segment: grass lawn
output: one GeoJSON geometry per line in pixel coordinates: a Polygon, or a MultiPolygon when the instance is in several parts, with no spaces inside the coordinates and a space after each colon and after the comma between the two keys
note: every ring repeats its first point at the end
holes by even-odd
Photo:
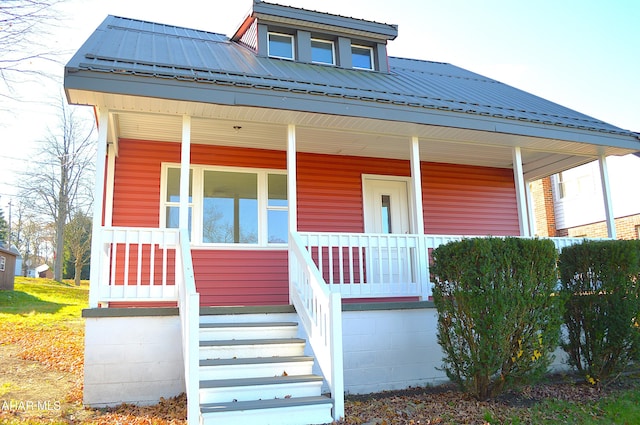
{"type": "MultiPolygon", "coordinates": [[[[125,405],[109,411],[85,409],[82,404],[84,329],[80,311],[88,306],[88,283],[84,281],[79,288],[71,282],[60,283],[44,279],[16,278],[15,291],[0,291],[0,424],[17,425],[48,423],[53,424],[133,424],[184,425],[187,421],[176,419],[184,409],[184,398],[161,401],[159,405],[146,408],[125,405]],[[32,409],[20,408],[19,401],[49,403],[40,405],[48,408],[32,409]]],[[[514,397],[484,402],[478,402],[452,389],[427,388],[365,396],[347,396],[346,417],[340,424],[481,424],[640,424],[640,376],[628,376],[614,386],[601,390],[573,381],[535,386],[514,397]]]]}

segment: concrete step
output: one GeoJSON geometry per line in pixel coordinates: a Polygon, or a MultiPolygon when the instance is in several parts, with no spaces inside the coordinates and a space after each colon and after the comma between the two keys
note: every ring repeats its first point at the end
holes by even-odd
{"type": "Polygon", "coordinates": [[[312,373],[315,358],[307,356],[289,356],[287,357],[271,357],[249,358],[223,359],[212,359],[200,360],[200,380],[225,379],[230,379],[256,377],[269,377],[287,375],[291,376],[300,375],[308,375],[312,373]]]}
{"type": "Polygon", "coordinates": [[[200,341],[199,360],[214,359],[250,358],[261,357],[286,356],[303,356],[306,340],[297,338],[277,338],[275,339],[264,339],[230,340],[200,341]]]}
{"type": "Polygon", "coordinates": [[[320,375],[300,375],[298,376],[283,376],[254,378],[211,380],[200,381],[200,403],[217,403],[275,399],[281,399],[320,396],[323,379],[320,375]]]}
{"type": "Polygon", "coordinates": [[[333,422],[331,414],[333,404],[331,399],[322,396],[315,397],[285,398],[239,402],[215,403],[206,403],[201,405],[202,421],[203,425],[232,424],[277,425],[324,424],[333,422]]]}
{"type": "Polygon", "coordinates": [[[266,338],[266,339],[283,338],[294,338],[297,336],[298,324],[295,322],[248,322],[246,323],[201,323],[199,332],[201,341],[208,340],[232,340],[266,338]]]}

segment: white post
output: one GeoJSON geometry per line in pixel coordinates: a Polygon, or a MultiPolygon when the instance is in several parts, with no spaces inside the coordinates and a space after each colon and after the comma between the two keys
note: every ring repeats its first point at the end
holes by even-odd
{"type": "Polygon", "coordinates": [[[114,185],[115,163],[116,151],[113,144],[109,144],[107,151],[107,164],[105,194],[105,226],[108,227],[112,226],[113,220],[113,205],[114,185]]]}
{"type": "Polygon", "coordinates": [[[342,325],[341,294],[337,293],[330,293],[329,307],[332,320],[331,325],[331,337],[332,357],[332,374],[331,378],[332,382],[331,394],[334,401],[334,407],[333,418],[337,421],[344,417],[345,411],[344,401],[343,350],[343,343],[342,339],[343,333],[342,325]]]}
{"type": "Polygon", "coordinates": [[[107,145],[107,141],[109,112],[105,109],[98,109],[97,114],[98,138],[96,160],[96,178],[94,188],[94,195],[92,233],[91,258],[90,281],[89,308],[94,308],[98,307],[99,299],[99,290],[101,283],[108,283],[106,282],[100,282],[103,256],[102,237],[101,233],[102,225],[102,218],[105,182],[105,161],[107,145]]]}
{"type": "Polygon", "coordinates": [[[517,146],[513,148],[513,167],[516,195],[518,214],[520,233],[521,236],[526,237],[530,236],[527,205],[525,193],[526,193],[523,172],[521,148],[517,146]]]}
{"type": "MultiPolygon", "coordinates": [[[[296,139],[295,124],[289,124],[287,128],[287,187],[288,209],[288,232],[290,235],[297,232],[297,188],[296,139]]],[[[297,290],[292,282],[295,276],[295,268],[296,261],[292,261],[291,250],[289,250],[288,272],[289,276],[289,303],[293,305],[292,293],[297,290]]]]}
{"type": "Polygon", "coordinates": [[[423,209],[422,186],[420,162],[419,139],[414,135],[411,140],[411,154],[410,158],[411,166],[411,179],[414,202],[414,213],[413,211],[415,226],[414,232],[420,235],[424,234],[424,220],[423,209]]]}
{"type": "Polygon", "coordinates": [[[288,214],[289,232],[297,232],[297,189],[296,138],[296,130],[294,124],[289,124],[287,131],[287,178],[288,214]]]}
{"type": "Polygon", "coordinates": [[[615,222],[615,217],[613,211],[610,183],[609,182],[608,169],[605,155],[601,155],[599,159],[600,174],[601,178],[603,195],[605,210],[607,229],[609,238],[616,239],[617,237],[615,222]]]}
{"type": "Polygon", "coordinates": [[[191,136],[191,117],[186,114],[183,118],[182,132],[181,153],[180,187],[179,227],[181,229],[188,229],[189,195],[190,154],[191,136]]]}
{"type": "Polygon", "coordinates": [[[428,260],[428,251],[426,247],[425,240],[423,236],[425,232],[424,223],[422,188],[422,181],[420,163],[420,158],[419,141],[418,137],[414,136],[411,139],[410,165],[411,167],[411,178],[413,197],[413,220],[415,224],[414,233],[419,234],[418,241],[417,252],[414,257],[416,264],[416,272],[422,300],[428,300],[431,294],[429,279],[428,260]]]}
{"type": "Polygon", "coordinates": [[[536,231],[535,216],[534,212],[533,199],[531,191],[531,182],[526,180],[525,184],[526,204],[527,204],[528,220],[529,236],[534,236],[536,231]]]}

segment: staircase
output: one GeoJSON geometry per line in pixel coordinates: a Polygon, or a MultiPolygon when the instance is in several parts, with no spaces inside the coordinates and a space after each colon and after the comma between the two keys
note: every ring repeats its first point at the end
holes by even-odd
{"type": "Polygon", "coordinates": [[[200,381],[201,424],[260,424],[299,425],[332,423],[333,400],[320,394],[324,379],[312,373],[315,358],[304,355],[306,340],[298,338],[298,323],[282,319],[277,315],[254,314],[230,315],[203,315],[200,319],[199,377],[200,381]]]}

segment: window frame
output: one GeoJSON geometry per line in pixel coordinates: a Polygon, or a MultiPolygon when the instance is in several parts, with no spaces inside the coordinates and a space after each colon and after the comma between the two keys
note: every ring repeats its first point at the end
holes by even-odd
{"type": "Polygon", "coordinates": [[[267,56],[273,58],[295,61],[296,60],[295,47],[295,36],[291,34],[282,33],[269,31],[267,34],[267,56]],[[271,53],[271,37],[272,35],[289,38],[291,42],[291,57],[281,56],[271,53]]]}
{"type": "Polygon", "coordinates": [[[364,70],[375,70],[374,55],[374,50],[372,47],[368,46],[361,45],[355,44],[351,44],[352,66],[353,69],[364,70]],[[369,51],[370,64],[372,64],[368,68],[356,66],[353,63],[353,52],[354,48],[361,49],[369,51]]]}
{"type": "Polygon", "coordinates": [[[331,40],[322,39],[316,38],[311,38],[311,53],[312,63],[317,64],[336,66],[336,59],[335,42],[331,40]],[[313,42],[327,44],[331,45],[331,59],[332,59],[331,63],[313,60],[313,42]]]}
{"type": "Polygon", "coordinates": [[[6,257],[0,255],[0,272],[5,272],[6,270],[6,257]]]}
{"type": "MultiPolygon", "coordinates": [[[[288,243],[268,243],[268,211],[289,211],[288,193],[287,197],[287,206],[268,206],[269,191],[268,180],[269,175],[287,175],[287,170],[277,169],[220,166],[210,165],[197,165],[191,164],[190,169],[192,176],[192,202],[188,203],[191,210],[191,228],[190,237],[192,246],[203,247],[221,247],[227,249],[287,248],[288,243]],[[258,243],[203,243],[204,197],[204,177],[205,171],[212,171],[256,174],[257,178],[258,238],[258,243]]],[[[179,206],[179,203],[166,201],[166,196],[168,172],[170,168],[180,168],[180,163],[163,162],[161,167],[160,210],[159,223],[161,228],[166,228],[166,211],[168,206],[179,206]]]]}

